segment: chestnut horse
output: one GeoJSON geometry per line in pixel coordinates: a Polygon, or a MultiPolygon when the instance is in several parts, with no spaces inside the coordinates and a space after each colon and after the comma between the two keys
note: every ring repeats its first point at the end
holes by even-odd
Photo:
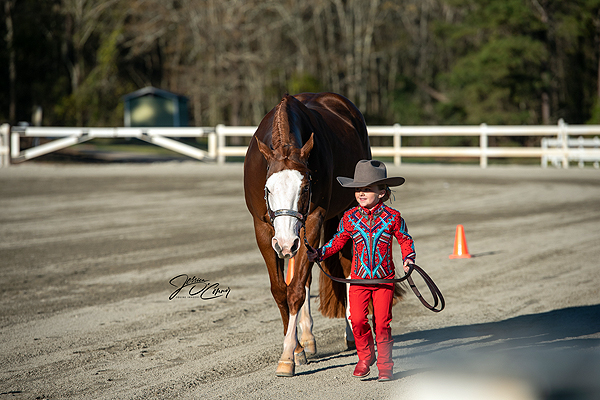
{"type": "MultiPolygon", "coordinates": [[[[353,191],[339,185],[335,178],[339,176],[353,176],[356,163],[360,160],[371,158],[369,139],[362,114],[348,99],[333,93],[304,93],[293,96],[287,95],[261,121],[248,148],[244,164],[244,187],[246,204],[253,217],[256,240],[268,270],[272,294],[279,308],[284,326],[284,341],[283,350],[276,372],[277,376],[294,376],[296,365],[306,363],[306,353],[316,353],[316,347],[310,312],[310,289],[312,264],[307,260],[305,240],[316,249],[322,240],[329,240],[336,231],[342,215],[355,201],[353,191]],[[299,324],[302,334],[299,342],[297,338],[297,324],[299,324]],[[286,262],[293,265],[286,268],[286,262]]],[[[332,281],[321,273],[319,310],[326,316],[339,318],[347,315],[345,285],[332,281]]],[[[351,247],[349,243],[339,257],[329,257],[323,265],[332,276],[349,277],[351,264],[351,247]]],[[[346,337],[351,344],[354,340],[347,322],[346,337]]]]}

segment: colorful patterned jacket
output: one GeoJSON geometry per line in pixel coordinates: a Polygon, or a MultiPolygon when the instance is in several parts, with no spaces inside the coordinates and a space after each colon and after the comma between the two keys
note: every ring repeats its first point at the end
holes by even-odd
{"type": "Polygon", "coordinates": [[[316,251],[320,261],[340,251],[349,239],[353,239],[353,254],[351,278],[371,279],[376,278],[394,278],[395,270],[392,254],[392,237],[395,236],[400,245],[404,261],[410,259],[414,262],[416,255],[412,238],[409,234],[404,220],[398,211],[380,203],[370,211],[360,206],[357,206],[347,211],[340,222],[338,231],[330,241],[316,251]]]}

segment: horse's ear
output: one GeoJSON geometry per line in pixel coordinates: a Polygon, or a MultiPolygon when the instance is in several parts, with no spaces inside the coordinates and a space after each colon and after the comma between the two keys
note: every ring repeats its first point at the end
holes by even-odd
{"type": "Polygon", "coordinates": [[[273,158],[273,154],[271,149],[264,143],[256,137],[255,138],[259,148],[259,150],[263,155],[266,161],[268,162],[273,158]]]}
{"type": "Polygon", "coordinates": [[[307,160],[310,153],[313,147],[314,143],[314,132],[312,132],[310,137],[308,141],[304,144],[301,150],[300,158],[304,160],[307,160]]]}

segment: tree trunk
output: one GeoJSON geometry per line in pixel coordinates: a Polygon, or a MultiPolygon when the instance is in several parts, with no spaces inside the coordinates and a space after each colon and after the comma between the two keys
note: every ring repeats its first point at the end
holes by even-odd
{"type": "Polygon", "coordinates": [[[16,60],[14,44],[14,30],[12,16],[13,2],[10,0],[5,0],[4,8],[5,14],[5,22],[7,31],[6,36],[6,43],[9,56],[9,110],[9,122],[14,124],[16,122],[16,60]]]}
{"type": "Polygon", "coordinates": [[[549,96],[547,92],[543,92],[542,95],[542,124],[545,125],[549,125],[550,123],[550,100],[549,96]]]}

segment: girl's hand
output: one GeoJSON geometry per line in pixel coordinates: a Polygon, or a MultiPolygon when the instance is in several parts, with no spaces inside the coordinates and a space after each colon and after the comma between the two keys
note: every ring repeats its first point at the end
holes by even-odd
{"type": "Polygon", "coordinates": [[[410,269],[409,264],[414,264],[414,261],[410,259],[407,259],[404,263],[403,267],[406,274],[407,273],[408,273],[410,269]]]}
{"type": "Polygon", "coordinates": [[[313,248],[309,246],[307,249],[307,256],[309,261],[312,262],[316,261],[318,257],[318,255],[317,251],[313,248]]]}

